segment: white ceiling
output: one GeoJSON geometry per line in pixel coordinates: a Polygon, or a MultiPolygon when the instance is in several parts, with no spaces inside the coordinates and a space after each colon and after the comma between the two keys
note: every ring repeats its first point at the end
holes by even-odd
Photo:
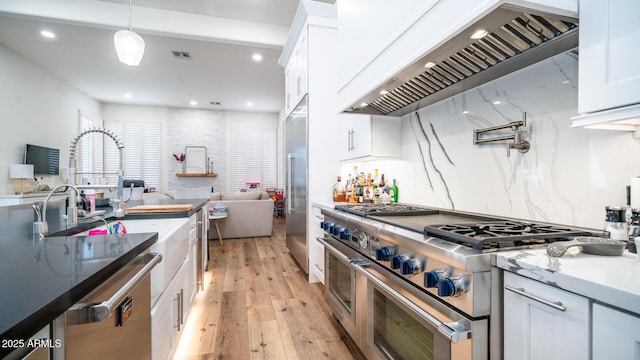
{"type": "Polygon", "coordinates": [[[25,57],[92,97],[103,102],[178,107],[190,107],[189,100],[197,100],[197,108],[240,111],[279,112],[284,104],[284,71],[277,63],[299,0],[133,0],[132,29],[144,38],[146,45],[144,57],[139,67],[129,67],[118,62],[113,45],[113,33],[128,26],[128,0],[1,0],[0,5],[0,44],[25,57]],[[189,52],[190,60],[173,58],[173,50],[189,52]],[[43,29],[48,29],[56,34],[56,39],[46,39],[38,33],[43,29]],[[265,58],[259,63],[252,62],[251,55],[258,52],[265,58]],[[210,101],[218,101],[221,105],[211,105],[210,101]],[[130,99],[124,97],[124,93],[131,93],[130,99]]]}

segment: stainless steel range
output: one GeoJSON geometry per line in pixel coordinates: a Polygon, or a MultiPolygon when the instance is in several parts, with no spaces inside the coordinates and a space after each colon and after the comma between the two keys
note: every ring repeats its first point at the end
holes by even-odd
{"type": "Polygon", "coordinates": [[[326,236],[320,240],[325,246],[325,297],[332,307],[333,313],[368,359],[501,359],[501,301],[502,279],[498,271],[492,269],[490,256],[493,252],[526,247],[543,246],[549,242],[571,240],[576,236],[592,234],[585,230],[543,223],[536,223],[469,213],[404,204],[379,205],[368,204],[364,205],[337,205],[334,210],[322,210],[326,220],[321,224],[326,236]]]}

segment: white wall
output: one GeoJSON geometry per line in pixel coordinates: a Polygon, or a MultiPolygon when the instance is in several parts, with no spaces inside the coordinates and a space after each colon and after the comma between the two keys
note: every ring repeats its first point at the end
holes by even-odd
{"type": "MultiPolygon", "coordinates": [[[[12,182],[9,178],[9,164],[22,163],[25,143],[28,143],[60,149],[60,168],[68,168],[69,145],[78,132],[78,111],[81,110],[85,113],[99,118],[101,110],[98,102],[59,79],[50,75],[43,69],[25,59],[19,55],[0,45],[0,124],[2,128],[0,135],[0,194],[13,194],[12,182]]],[[[61,183],[59,176],[46,176],[43,183],[53,186],[61,183]]],[[[35,181],[31,181],[35,190],[35,181]]]]}
{"type": "MultiPolygon", "coordinates": [[[[102,104],[15,53],[0,45],[0,124],[2,128],[0,135],[0,194],[12,194],[13,190],[9,176],[9,164],[22,163],[24,144],[28,143],[60,149],[61,167],[67,168],[70,141],[78,134],[78,111],[94,118],[108,120],[154,122],[163,122],[164,140],[162,147],[162,175],[160,191],[171,192],[177,187],[195,187],[214,186],[217,190],[226,191],[227,187],[225,175],[228,171],[228,126],[278,127],[278,114],[205,110],[185,108],[173,108],[119,104],[102,104]],[[216,178],[175,178],[176,163],[171,154],[183,152],[186,145],[207,146],[208,155],[214,158],[215,171],[220,175],[216,178]]],[[[52,187],[62,182],[58,176],[49,176],[43,180],[52,187]]]]}
{"type": "MultiPolygon", "coordinates": [[[[626,188],[631,178],[640,175],[640,141],[633,138],[632,133],[570,128],[570,117],[577,115],[577,54],[567,53],[466,92],[403,117],[402,151],[404,160],[387,165],[399,179],[400,201],[454,209],[595,228],[603,228],[605,205],[626,205],[626,188]],[[528,127],[524,137],[531,142],[531,149],[524,155],[513,149],[509,158],[506,153],[506,144],[473,145],[473,131],[522,119],[522,112],[528,112],[528,127]]],[[[362,164],[369,167],[378,166],[381,172],[386,172],[382,164],[362,164]]],[[[343,165],[342,171],[345,175],[352,166],[343,165]]]]}

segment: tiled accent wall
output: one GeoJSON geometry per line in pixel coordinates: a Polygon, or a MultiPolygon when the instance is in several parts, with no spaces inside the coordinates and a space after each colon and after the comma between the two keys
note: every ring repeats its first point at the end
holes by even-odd
{"type": "MultiPolygon", "coordinates": [[[[577,115],[577,80],[578,54],[570,52],[545,61],[403,117],[403,173],[398,174],[401,201],[526,219],[599,228],[603,226],[606,205],[626,205],[626,188],[631,178],[640,175],[640,142],[629,132],[620,132],[571,128],[571,117],[577,115]],[[531,144],[531,149],[525,154],[513,150],[508,158],[505,143],[473,145],[473,130],[486,128],[522,119],[522,112],[527,112],[527,127],[523,135],[531,144]]],[[[511,130],[486,135],[511,135],[511,130]]]]}
{"type": "Polygon", "coordinates": [[[196,188],[213,187],[215,191],[224,191],[225,177],[226,131],[225,111],[168,108],[166,126],[167,132],[167,150],[166,157],[169,158],[167,171],[168,177],[167,181],[169,192],[173,193],[177,188],[196,188]],[[205,146],[207,150],[207,155],[213,162],[214,171],[218,177],[176,177],[175,174],[179,168],[178,163],[173,157],[174,153],[179,154],[185,152],[185,146],[205,146]]]}

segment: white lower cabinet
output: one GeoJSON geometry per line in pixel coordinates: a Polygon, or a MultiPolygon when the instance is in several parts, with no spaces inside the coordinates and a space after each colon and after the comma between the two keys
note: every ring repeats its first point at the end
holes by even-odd
{"type": "Polygon", "coordinates": [[[313,228],[310,233],[311,236],[309,250],[310,276],[310,280],[319,281],[324,285],[324,246],[315,239],[324,237],[324,232],[320,227],[321,222],[324,221],[324,215],[321,214],[321,209],[317,207],[313,207],[313,228]]]}
{"type": "Polygon", "coordinates": [[[618,360],[635,360],[640,359],[640,317],[632,314],[613,309],[609,307],[598,304],[593,304],[593,329],[592,333],[593,339],[593,360],[600,360],[614,359],[618,360]]]}
{"type": "MultiPolygon", "coordinates": [[[[544,359],[546,360],[589,359],[590,351],[590,299],[508,272],[504,272],[504,360],[544,359]]],[[[612,359],[617,357],[603,357],[612,359]]]]}
{"type": "Polygon", "coordinates": [[[183,329],[184,317],[184,310],[185,288],[187,273],[187,266],[188,262],[186,258],[174,277],[170,282],[165,291],[151,311],[152,321],[152,360],[162,360],[171,359],[174,354],[183,329]]]}
{"type": "MultiPolygon", "coordinates": [[[[152,360],[170,360],[174,355],[190,310],[197,293],[197,278],[198,262],[197,252],[199,251],[197,237],[197,215],[192,215],[188,223],[188,235],[180,233],[180,242],[188,244],[188,250],[184,253],[177,253],[181,259],[180,264],[172,277],[151,309],[152,323],[152,360]]],[[[163,254],[167,260],[176,258],[174,253],[163,254]]]]}

